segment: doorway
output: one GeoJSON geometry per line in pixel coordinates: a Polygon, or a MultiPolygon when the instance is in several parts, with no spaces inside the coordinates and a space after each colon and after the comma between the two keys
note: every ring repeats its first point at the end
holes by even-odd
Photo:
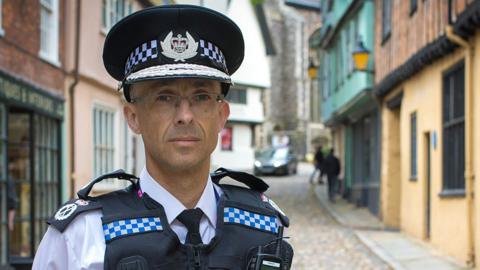
{"type": "Polygon", "coordinates": [[[426,132],[424,135],[424,142],[425,164],[425,170],[426,190],[426,197],[425,218],[425,237],[428,241],[430,239],[431,225],[431,169],[431,147],[430,132],[426,132]]]}

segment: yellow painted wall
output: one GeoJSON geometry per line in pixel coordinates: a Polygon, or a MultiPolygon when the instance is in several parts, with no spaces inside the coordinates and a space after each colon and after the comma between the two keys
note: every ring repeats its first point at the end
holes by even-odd
{"type": "Polygon", "coordinates": [[[480,31],[477,31],[473,42],[475,45],[474,57],[473,90],[474,95],[473,98],[473,109],[474,111],[473,116],[474,134],[473,139],[474,143],[474,152],[473,171],[475,179],[474,182],[474,192],[476,198],[474,202],[474,240],[476,264],[476,268],[480,270],[480,199],[478,199],[480,195],[480,146],[480,79],[478,78],[480,73],[480,31]]]}
{"type": "MultiPolygon", "coordinates": [[[[412,236],[421,239],[426,238],[426,177],[426,147],[425,132],[437,132],[437,145],[435,149],[431,148],[431,235],[430,242],[436,247],[461,261],[466,262],[467,258],[467,219],[466,200],[462,198],[439,198],[442,187],[442,79],[443,73],[464,58],[464,51],[458,48],[455,52],[435,62],[402,84],[396,91],[403,90],[404,93],[400,113],[401,184],[400,217],[397,218],[383,214],[386,222],[394,224],[399,219],[401,230],[412,236]],[[410,178],[410,116],[414,111],[417,116],[417,177],[414,182],[410,178]]],[[[387,179],[396,177],[390,163],[392,158],[384,156],[382,160],[382,191],[393,192],[387,179]]],[[[386,130],[391,126],[391,115],[383,115],[382,131],[387,133],[382,135],[383,148],[383,154],[392,155],[391,150],[388,146],[392,138],[386,130]]],[[[388,195],[382,194],[382,211],[384,212],[396,205],[388,195]]],[[[391,99],[398,91],[388,96],[385,100],[391,99]]],[[[389,109],[383,108],[382,113],[389,109]]],[[[476,169],[480,167],[477,162],[476,169]]]]}
{"type": "Polygon", "coordinates": [[[400,109],[391,110],[386,106],[387,100],[389,100],[400,92],[395,90],[385,101],[381,109],[382,124],[381,141],[382,145],[381,149],[382,153],[381,175],[380,186],[381,184],[380,203],[381,208],[380,215],[383,222],[387,227],[396,228],[400,228],[400,209],[401,187],[400,189],[401,179],[400,160],[401,156],[400,145],[400,109]]]}

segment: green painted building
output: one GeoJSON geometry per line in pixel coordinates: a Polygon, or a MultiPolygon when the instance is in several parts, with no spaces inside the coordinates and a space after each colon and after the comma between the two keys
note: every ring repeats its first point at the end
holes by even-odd
{"type": "Polygon", "coordinates": [[[355,70],[352,54],[360,42],[371,52],[373,52],[375,32],[375,5],[373,0],[322,0],[321,4],[323,22],[322,26],[310,40],[310,46],[316,49],[319,57],[318,83],[321,96],[321,110],[323,122],[332,129],[333,146],[342,163],[342,169],[341,178],[343,179],[341,192],[345,198],[358,205],[368,207],[372,213],[378,214],[379,205],[380,145],[380,120],[379,108],[372,92],[374,80],[373,71],[373,53],[370,54],[368,71],[355,70]]]}

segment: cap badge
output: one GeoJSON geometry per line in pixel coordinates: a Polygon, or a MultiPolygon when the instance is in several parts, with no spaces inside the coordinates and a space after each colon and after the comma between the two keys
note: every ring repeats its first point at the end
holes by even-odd
{"type": "Polygon", "coordinates": [[[198,44],[190,34],[186,31],[186,37],[184,37],[180,34],[173,38],[173,33],[171,30],[170,33],[166,36],[164,40],[160,42],[162,49],[162,54],[167,57],[172,58],[176,62],[180,61],[185,62],[185,60],[193,57],[197,55],[198,44]]]}

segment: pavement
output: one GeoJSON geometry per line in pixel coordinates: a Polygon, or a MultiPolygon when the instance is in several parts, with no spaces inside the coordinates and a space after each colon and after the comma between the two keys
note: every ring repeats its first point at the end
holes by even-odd
{"type": "Polygon", "coordinates": [[[346,227],[350,228],[361,242],[366,246],[376,255],[393,269],[406,270],[422,270],[427,269],[444,270],[471,269],[463,266],[450,257],[441,253],[426,243],[408,236],[400,232],[387,229],[380,221],[377,217],[372,214],[365,208],[360,208],[351,204],[337,196],[334,204],[328,200],[327,188],[327,184],[321,185],[316,184],[312,187],[320,203],[333,217],[336,221],[346,227]]]}

